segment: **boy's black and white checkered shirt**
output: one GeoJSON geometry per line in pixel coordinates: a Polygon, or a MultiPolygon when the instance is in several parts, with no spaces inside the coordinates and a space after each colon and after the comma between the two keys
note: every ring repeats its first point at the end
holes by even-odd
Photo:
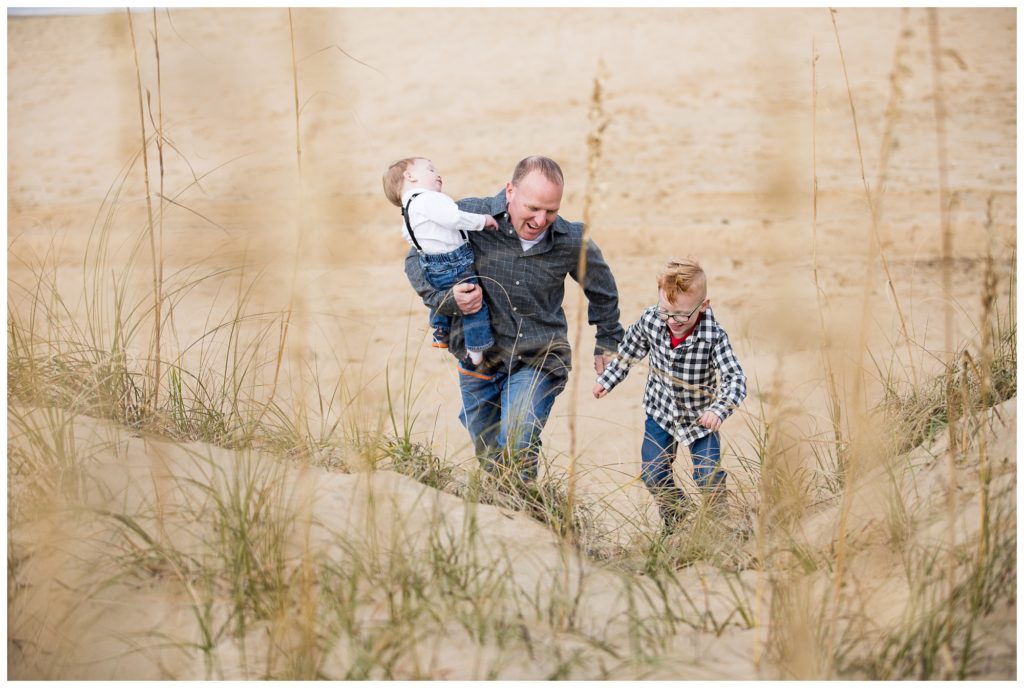
{"type": "Polygon", "coordinates": [[[609,391],[625,378],[633,365],[650,353],[650,370],[643,397],[644,411],[686,446],[712,432],[696,422],[703,412],[709,410],[725,420],[746,397],[746,377],[733,351],[727,334],[716,320],[710,307],[706,309],[694,332],[679,346],[673,349],[667,324],[657,317],[657,306],[652,306],[644,311],[639,320],[628,328],[616,356],[597,381],[609,391]],[[720,379],[716,384],[716,371],[720,379]]]}

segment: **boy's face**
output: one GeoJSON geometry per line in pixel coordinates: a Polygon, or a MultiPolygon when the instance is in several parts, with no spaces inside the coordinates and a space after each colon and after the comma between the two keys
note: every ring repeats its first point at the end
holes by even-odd
{"type": "Polygon", "coordinates": [[[661,320],[666,323],[673,336],[680,337],[693,327],[701,313],[705,311],[709,304],[705,290],[701,289],[700,293],[692,293],[686,292],[678,294],[674,300],[667,299],[665,292],[659,289],[658,315],[661,320]]]}
{"type": "Polygon", "coordinates": [[[421,158],[417,158],[405,171],[404,175],[406,180],[409,184],[419,188],[436,191],[441,191],[442,187],[442,179],[440,174],[436,170],[433,163],[429,159],[421,158]]]}

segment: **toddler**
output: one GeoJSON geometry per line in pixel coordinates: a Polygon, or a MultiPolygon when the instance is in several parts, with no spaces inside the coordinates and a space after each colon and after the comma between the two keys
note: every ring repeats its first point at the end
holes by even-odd
{"type": "MultiPolygon", "coordinates": [[[[478,283],[474,267],[474,255],[465,232],[497,227],[497,221],[492,216],[460,211],[454,200],[441,192],[442,179],[431,160],[420,157],[401,159],[389,166],[383,178],[385,196],[393,204],[401,208],[404,220],[403,237],[416,249],[425,279],[436,289],[448,289],[460,282],[478,283]]],[[[494,377],[479,370],[483,359],[483,352],[494,345],[487,306],[485,302],[477,313],[462,316],[467,357],[459,362],[464,374],[486,380],[494,377]]],[[[432,347],[448,348],[450,318],[435,311],[431,313],[432,347]]]]}

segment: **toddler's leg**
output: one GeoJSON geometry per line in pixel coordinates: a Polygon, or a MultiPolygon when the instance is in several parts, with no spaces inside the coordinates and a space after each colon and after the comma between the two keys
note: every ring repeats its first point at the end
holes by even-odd
{"type": "MultiPolygon", "coordinates": [[[[467,350],[471,353],[481,353],[494,346],[494,340],[490,325],[490,315],[486,302],[483,302],[480,309],[475,313],[463,316],[463,333],[467,350]]],[[[460,281],[473,284],[479,284],[478,278],[473,274],[463,276],[460,281]]]]}
{"type": "Polygon", "coordinates": [[[430,323],[432,330],[432,338],[431,345],[432,347],[445,349],[449,348],[450,326],[450,317],[439,314],[435,311],[431,311],[430,323]]]}
{"type": "Polygon", "coordinates": [[[681,520],[688,506],[688,499],[684,491],[675,484],[672,468],[677,449],[677,443],[670,433],[665,430],[652,418],[648,416],[646,420],[644,438],[641,450],[642,465],[641,474],[643,481],[657,502],[659,510],[666,527],[672,528],[681,520]]]}

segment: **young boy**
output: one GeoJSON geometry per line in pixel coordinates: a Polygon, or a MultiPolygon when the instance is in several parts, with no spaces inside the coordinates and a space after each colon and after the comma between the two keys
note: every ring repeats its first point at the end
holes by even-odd
{"type": "Polygon", "coordinates": [[[720,468],[720,442],[717,430],[746,396],[746,379],[725,332],[710,309],[705,273],[695,260],[671,260],[658,277],[659,304],[646,309],[638,321],[628,328],[615,358],[599,378],[593,389],[594,397],[600,399],[625,378],[632,366],[650,353],[650,371],[642,401],[647,415],[641,452],[643,481],[657,501],[666,529],[674,529],[690,506],[685,492],[674,483],[672,468],[679,442],[686,444],[692,453],[694,481],[712,502],[724,499],[726,474],[720,468]]]}
{"type": "MultiPolygon", "coordinates": [[[[404,220],[403,236],[418,252],[420,265],[427,281],[436,289],[448,289],[460,282],[478,283],[474,268],[474,255],[465,232],[482,230],[487,227],[497,229],[497,221],[491,216],[460,211],[453,199],[441,193],[442,179],[431,160],[414,156],[400,160],[390,165],[383,177],[384,194],[391,203],[401,208],[404,220]]],[[[463,317],[464,338],[468,356],[459,363],[464,374],[486,380],[493,377],[478,370],[485,350],[494,345],[487,306],[485,302],[478,312],[463,317]]],[[[448,348],[450,317],[432,311],[430,321],[433,330],[432,347],[448,348]]]]}

